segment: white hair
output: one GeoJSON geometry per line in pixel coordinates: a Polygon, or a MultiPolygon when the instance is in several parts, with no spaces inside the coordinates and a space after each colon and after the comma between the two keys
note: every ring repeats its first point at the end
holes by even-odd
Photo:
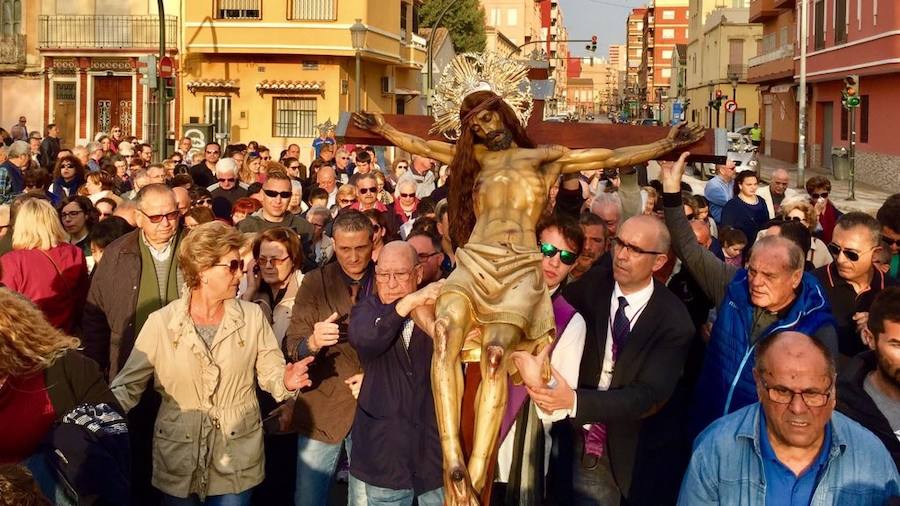
{"type": "Polygon", "coordinates": [[[215,169],[216,174],[236,174],[238,170],[236,161],[233,158],[227,157],[226,158],[222,158],[217,161],[215,169]]]}

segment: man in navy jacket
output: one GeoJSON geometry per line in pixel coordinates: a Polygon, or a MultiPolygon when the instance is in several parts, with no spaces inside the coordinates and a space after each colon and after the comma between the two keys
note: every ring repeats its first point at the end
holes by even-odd
{"type": "Polygon", "coordinates": [[[414,497],[422,506],[443,505],[442,472],[442,456],[430,380],[433,346],[431,338],[413,322],[411,313],[418,307],[434,304],[443,282],[439,281],[415,291],[423,276],[416,250],[408,243],[396,241],[383,246],[375,272],[377,292],[359,302],[350,313],[349,341],[356,350],[365,374],[359,394],[356,414],[352,429],[353,452],[351,462],[351,495],[366,497],[370,502],[399,501],[411,504],[414,497]]]}

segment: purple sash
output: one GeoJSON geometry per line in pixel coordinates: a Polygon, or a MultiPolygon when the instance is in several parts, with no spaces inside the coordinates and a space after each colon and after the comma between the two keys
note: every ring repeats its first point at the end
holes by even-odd
{"type": "MultiPolygon", "coordinates": [[[[503,441],[510,430],[518,414],[528,397],[527,391],[525,385],[514,385],[511,379],[508,382],[508,398],[506,408],[500,430],[500,437],[499,441],[503,441]]],[[[556,337],[550,345],[550,356],[552,356],[553,351],[560,338],[573,316],[577,313],[576,309],[569,304],[562,295],[558,295],[552,302],[556,327],[556,337]]]]}

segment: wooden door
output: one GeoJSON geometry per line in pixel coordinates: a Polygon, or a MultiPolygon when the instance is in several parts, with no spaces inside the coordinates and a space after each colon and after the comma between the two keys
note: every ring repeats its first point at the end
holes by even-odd
{"type": "Polygon", "coordinates": [[[53,104],[54,117],[50,120],[57,125],[60,131],[60,142],[61,146],[70,148],[74,146],[76,139],[75,121],[76,111],[75,91],[76,87],[76,82],[58,82],[54,84],[54,106],[53,104]]]}
{"type": "Polygon", "coordinates": [[[109,133],[112,126],[119,126],[122,130],[122,135],[126,136],[131,134],[133,108],[132,93],[132,77],[126,76],[99,76],[94,78],[94,102],[93,106],[94,122],[94,133],[101,132],[109,133]]]}

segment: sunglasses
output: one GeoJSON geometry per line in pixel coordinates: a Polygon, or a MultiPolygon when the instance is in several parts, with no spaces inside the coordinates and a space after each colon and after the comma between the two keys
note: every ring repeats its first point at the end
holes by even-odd
{"type": "Polygon", "coordinates": [[[238,270],[243,271],[244,267],[244,263],[243,259],[236,259],[231,261],[227,264],[215,264],[212,266],[223,266],[228,268],[231,274],[235,274],[238,270]]]}
{"type": "Polygon", "coordinates": [[[194,207],[195,206],[201,206],[209,204],[213,201],[209,198],[202,198],[204,199],[199,199],[193,202],[194,207]]]}
{"type": "Polygon", "coordinates": [[[284,262],[289,259],[289,257],[279,258],[259,257],[257,261],[261,267],[266,267],[271,264],[274,267],[280,266],[284,262]]]}
{"type": "Polygon", "coordinates": [[[164,219],[169,222],[174,222],[179,218],[179,214],[178,210],[173,211],[169,213],[162,214],[156,215],[148,215],[143,210],[139,210],[150,222],[155,224],[159,223],[164,219]]]}
{"type": "Polygon", "coordinates": [[[377,189],[376,187],[369,187],[367,188],[358,188],[357,190],[360,195],[364,195],[370,192],[376,193],[377,189]]]}
{"type": "Polygon", "coordinates": [[[73,165],[69,163],[64,163],[60,165],[61,170],[62,169],[67,168],[73,168],[73,165]]]}
{"type": "Polygon", "coordinates": [[[280,197],[284,199],[288,199],[292,197],[292,192],[290,191],[279,192],[274,190],[263,190],[264,194],[269,197],[272,198],[280,197]]]}
{"type": "Polygon", "coordinates": [[[259,158],[264,161],[268,161],[271,160],[271,156],[260,156],[259,158]]]}
{"type": "Polygon", "coordinates": [[[866,252],[858,252],[853,250],[845,249],[834,243],[832,243],[827,246],[827,248],[834,258],[836,260],[842,252],[850,262],[856,262],[860,259],[860,255],[866,252]]]}
{"type": "Polygon", "coordinates": [[[416,195],[416,193],[400,193],[399,196],[405,198],[414,198],[416,195]]]}
{"type": "Polygon", "coordinates": [[[886,237],[882,237],[882,242],[883,242],[888,246],[892,246],[897,245],[895,246],[900,246],[900,239],[891,239],[886,237]]]}
{"type": "Polygon", "coordinates": [[[61,218],[73,218],[78,216],[79,215],[84,213],[85,212],[81,210],[78,210],[74,211],[64,212],[60,213],[61,218]]]}
{"type": "Polygon", "coordinates": [[[231,183],[236,181],[236,178],[219,178],[217,179],[219,183],[227,183],[225,182],[231,183]]]}
{"type": "Polygon", "coordinates": [[[813,201],[815,201],[821,198],[823,199],[827,199],[829,195],[829,192],[825,192],[823,193],[811,193],[810,196],[811,197],[813,201]]]}
{"type": "Polygon", "coordinates": [[[356,199],[340,199],[340,203],[345,204],[351,204],[356,202],[356,199]]]}
{"type": "Polygon", "coordinates": [[[558,254],[560,255],[560,261],[564,264],[569,266],[574,265],[577,260],[578,255],[573,252],[556,248],[554,245],[547,243],[541,243],[540,246],[541,253],[548,258],[552,258],[558,254]]]}

